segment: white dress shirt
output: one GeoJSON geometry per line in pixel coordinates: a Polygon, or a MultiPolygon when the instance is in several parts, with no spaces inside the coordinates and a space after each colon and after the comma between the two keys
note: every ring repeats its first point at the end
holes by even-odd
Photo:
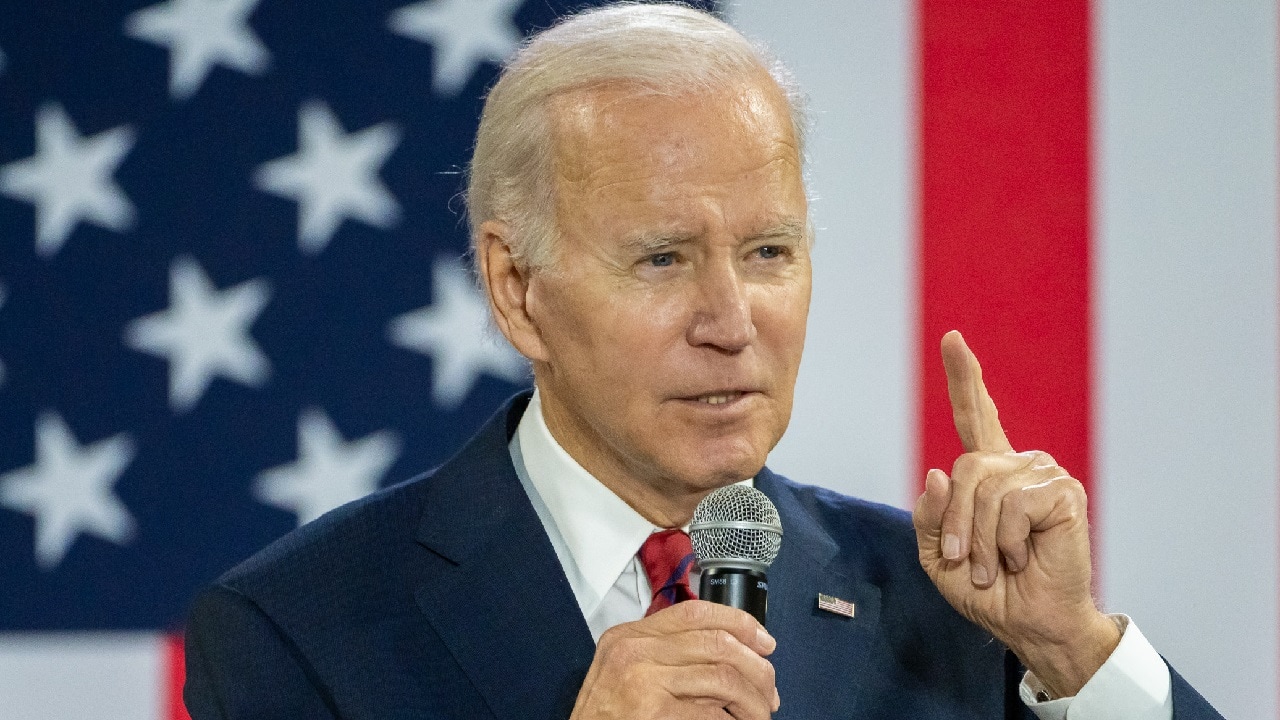
{"type": "MultiPolygon", "coordinates": [[[[508,446],[516,472],[552,544],[591,633],[596,642],[609,627],[643,618],[651,600],[651,586],[636,554],[649,535],[660,530],[585,470],[551,435],[542,412],[539,393],[535,392],[508,446]]],[[[1034,699],[1044,686],[1029,672],[1020,686],[1021,698],[1041,720],[1172,720],[1171,680],[1167,666],[1129,617],[1117,616],[1124,632],[1116,650],[1075,697],[1038,702],[1034,699]]],[[[691,573],[691,584],[696,588],[697,572],[691,573]]]]}

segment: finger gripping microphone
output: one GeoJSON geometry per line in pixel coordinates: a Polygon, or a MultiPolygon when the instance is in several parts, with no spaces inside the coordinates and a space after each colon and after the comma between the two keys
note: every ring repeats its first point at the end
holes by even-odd
{"type": "Polygon", "coordinates": [[[710,493],[696,507],[688,534],[702,572],[698,598],[748,611],[764,626],[766,618],[768,583],[766,572],[779,553],[783,533],[777,509],[764,493],[750,486],[730,485],[710,493]]]}

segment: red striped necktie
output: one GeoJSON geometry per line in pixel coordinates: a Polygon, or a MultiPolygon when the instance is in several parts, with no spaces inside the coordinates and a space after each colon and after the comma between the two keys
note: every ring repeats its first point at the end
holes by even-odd
{"type": "Polygon", "coordinates": [[[681,601],[697,598],[689,585],[689,573],[695,560],[689,536],[678,528],[653,533],[646,539],[638,554],[653,591],[651,604],[646,612],[647,616],[681,601]]]}

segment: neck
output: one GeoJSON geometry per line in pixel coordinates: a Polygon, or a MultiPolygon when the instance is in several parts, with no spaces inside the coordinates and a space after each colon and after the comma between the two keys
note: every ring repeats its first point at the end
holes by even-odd
{"type": "Polygon", "coordinates": [[[670,528],[678,528],[687,525],[691,520],[696,506],[706,496],[707,492],[686,493],[674,498],[663,492],[655,491],[653,487],[646,484],[633,482],[626,478],[602,477],[591,470],[587,468],[603,484],[646,519],[657,527],[670,528]]]}
{"type": "Polygon", "coordinates": [[[674,528],[688,524],[698,503],[710,492],[711,488],[697,488],[660,474],[630,468],[623,462],[583,441],[589,430],[574,422],[572,413],[540,391],[541,409],[544,421],[552,437],[568,455],[597,480],[643,517],[657,527],[674,528]]]}

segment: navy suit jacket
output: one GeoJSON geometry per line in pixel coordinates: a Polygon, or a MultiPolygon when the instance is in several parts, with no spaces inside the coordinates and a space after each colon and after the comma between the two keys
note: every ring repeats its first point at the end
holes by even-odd
{"type": "MultiPolygon", "coordinates": [[[[432,473],[349,504],[291,533],[232,570],[196,599],[188,628],[185,700],[194,720],[219,718],[294,719],[494,718],[521,720],[568,717],[594,652],[593,640],[548,538],[514,470],[507,446],[528,401],[524,394],[498,413],[454,458],[432,473]]],[[[914,533],[907,513],[792,482],[764,469],[755,483],[776,504],[786,531],[781,551],[770,571],[768,627],[779,643],[772,659],[782,703],[776,718],[1032,718],[1016,695],[1021,671],[1014,656],[982,630],[964,620],[942,599],[918,565],[914,533]],[[857,615],[851,619],[817,609],[818,592],[853,601],[857,615]]],[[[1175,716],[1184,720],[1219,716],[1175,674],[1175,716]]]]}

